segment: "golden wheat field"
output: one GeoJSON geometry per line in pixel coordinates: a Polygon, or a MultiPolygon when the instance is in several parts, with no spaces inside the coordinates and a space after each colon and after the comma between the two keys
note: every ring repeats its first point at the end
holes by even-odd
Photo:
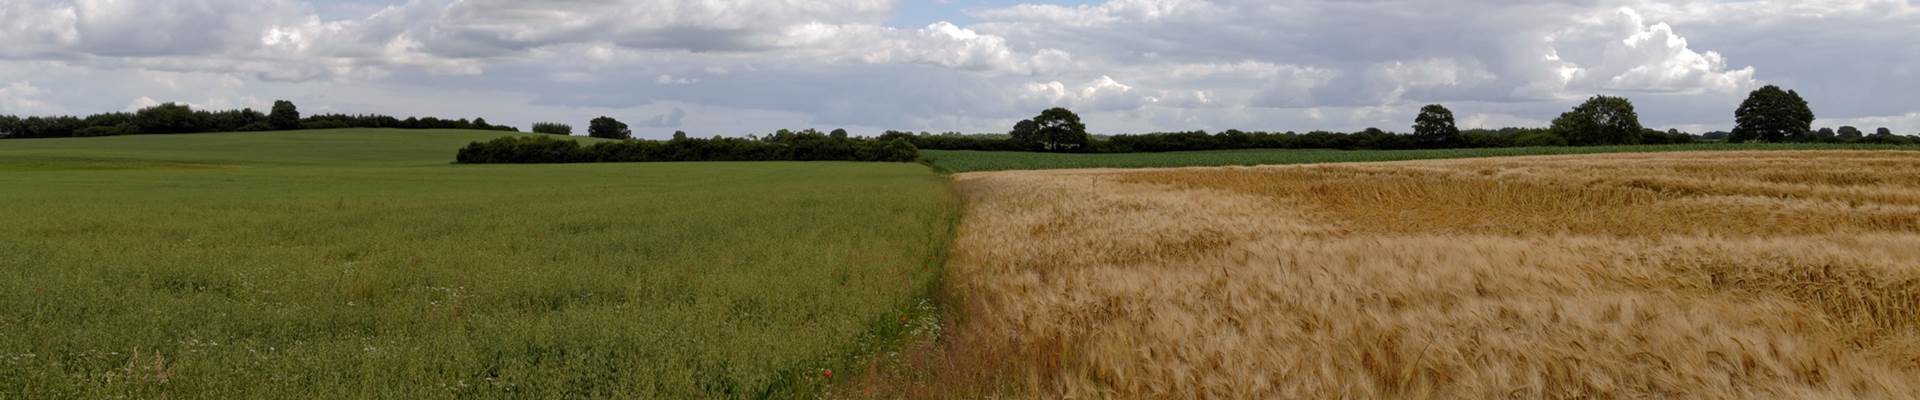
{"type": "MultiPolygon", "coordinates": [[[[929,385],[963,381],[1013,389],[1020,398],[1920,398],[1920,152],[1731,152],[1529,157],[1307,166],[973,173],[954,177],[968,204],[947,279],[964,314],[930,364],[950,370],[929,385]]],[[[935,398],[955,391],[925,390],[935,398]]]]}

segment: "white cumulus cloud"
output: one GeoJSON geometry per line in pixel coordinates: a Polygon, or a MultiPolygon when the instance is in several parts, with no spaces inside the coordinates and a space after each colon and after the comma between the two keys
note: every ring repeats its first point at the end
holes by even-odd
{"type": "Polygon", "coordinates": [[[0,113],[100,112],[124,109],[135,98],[211,106],[257,106],[261,99],[287,98],[308,109],[486,118],[504,124],[627,112],[637,124],[719,133],[747,133],[782,124],[827,124],[878,129],[997,131],[1045,106],[1073,107],[1101,132],[1236,128],[1274,130],[1394,128],[1406,125],[1419,105],[1443,102],[1472,123],[1486,126],[1543,122],[1595,93],[1631,97],[1649,127],[1729,128],[1732,106],[1759,84],[1777,84],[1801,91],[1824,120],[1884,124],[1901,131],[1920,130],[1912,105],[1920,99],[1920,4],[1910,0],[1462,0],[1113,0],[1067,3],[1036,0],[981,8],[904,26],[894,22],[908,3],[900,0],[353,0],[350,6],[321,0],[0,0],[0,113]]]}
{"type": "Polygon", "coordinates": [[[22,81],[15,81],[0,87],[0,114],[29,115],[50,114],[61,110],[62,108],[48,102],[46,98],[49,92],[28,82],[22,81]]]}

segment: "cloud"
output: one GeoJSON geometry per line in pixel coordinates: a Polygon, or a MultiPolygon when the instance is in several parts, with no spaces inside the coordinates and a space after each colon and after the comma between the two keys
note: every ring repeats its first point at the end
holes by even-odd
{"type": "Polygon", "coordinates": [[[143,56],[211,54],[230,49],[247,47],[267,25],[297,17],[298,7],[285,0],[196,0],[189,4],[161,1],[80,0],[74,1],[32,0],[12,0],[0,5],[7,29],[2,31],[10,44],[5,54],[15,57],[50,54],[83,54],[103,56],[143,56]]]}
{"type": "Polygon", "coordinates": [[[1470,0],[1439,4],[1424,0],[1110,0],[1081,5],[1021,4],[972,10],[966,17],[918,26],[890,26],[898,0],[562,0],[370,0],[349,6],[313,0],[0,0],[0,81],[25,84],[0,86],[0,113],[114,111],[141,97],[211,106],[258,106],[258,99],[287,98],[307,109],[475,117],[508,124],[612,114],[649,116],[639,122],[694,131],[749,133],[782,124],[823,124],[880,129],[998,131],[1046,106],[1073,107],[1101,132],[1236,128],[1279,130],[1402,128],[1421,104],[1442,103],[1482,125],[1538,123],[1595,94],[1625,95],[1636,101],[1648,126],[1729,127],[1732,107],[1751,89],[1769,83],[1800,90],[1829,121],[1883,121],[1900,131],[1920,130],[1911,115],[1920,95],[1920,7],[1908,0],[1715,1],[1711,0],[1470,0]]]}
{"type": "Polygon", "coordinates": [[[428,39],[424,40],[435,53],[463,56],[495,55],[505,52],[566,43],[606,42],[637,49],[672,49],[698,52],[713,51],[749,51],[774,47],[781,37],[797,26],[815,23],[878,23],[891,10],[892,0],[821,0],[799,1],[713,0],[695,2],[671,0],[575,0],[557,3],[511,0],[415,1],[407,8],[429,11],[422,29],[412,29],[428,39]]]}
{"type": "Polygon", "coordinates": [[[22,81],[15,81],[0,87],[0,114],[28,115],[51,114],[61,111],[61,107],[48,103],[46,99],[49,92],[28,82],[22,81]]]}
{"type": "Polygon", "coordinates": [[[660,74],[655,80],[655,82],[661,85],[691,85],[699,82],[699,79],[688,77],[678,77],[668,74],[660,74]]]}
{"type": "Polygon", "coordinates": [[[50,51],[73,45],[79,41],[78,14],[75,5],[41,1],[0,1],[0,16],[6,16],[0,25],[0,38],[7,38],[10,46],[0,47],[0,55],[19,58],[39,56],[50,51]]]}
{"type": "Polygon", "coordinates": [[[550,54],[549,49],[584,45],[587,59],[608,64],[628,54],[653,51],[759,55],[780,59],[801,53],[827,60],[878,63],[919,63],[973,71],[1001,71],[1026,74],[1069,63],[1071,55],[1056,49],[1014,50],[1002,37],[986,35],[945,22],[911,31],[877,25],[891,9],[890,0],[831,0],[770,2],[743,0],[674,1],[670,0],[576,0],[559,3],[509,0],[414,0],[386,7],[363,18],[322,20],[309,4],[290,0],[180,0],[176,1],[22,0],[1,5],[2,38],[28,45],[0,49],[0,55],[18,58],[54,57],[100,66],[193,71],[245,72],[272,81],[375,79],[402,68],[451,75],[477,75],[490,65],[550,54]]]}
{"type": "Polygon", "coordinates": [[[129,103],[123,110],[130,112],[163,104],[163,102],[154,99],[148,96],[140,96],[129,103]]]}
{"type": "Polygon", "coordinates": [[[1135,68],[1131,76],[1158,77],[1150,80],[1157,86],[1193,89],[1192,96],[1169,95],[1194,101],[1178,101],[1161,103],[1191,108],[1231,106],[1244,106],[1264,108],[1283,108],[1310,107],[1316,104],[1312,89],[1325,85],[1341,75],[1338,71],[1322,68],[1247,60],[1235,62],[1203,63],[1177,63],[1158,66],[1135,68]]]}
{"type": "Polygon", "coordinates": [[[1108,62],[1128,64],[1154,63],[1163,60],[1220,60],[1206,64],[1293,65],[1338,72],[1332,81],[1279,86],[1279,93],[1255,97],[1262,106],[1300,106],[1309,105],[1365,106],[1404,101],[1540,101],[1583,96],[1594,91],[1649,92],[1727,92],[1753,86],[1755,69],[1727,69],[1728,59],[1714,52],[1694,50],[1669,24],[1647,21],[1630,9],[1619,8],[1605,12],[1579,11],[1583,2],[1465,2],[1437,8],[1426,2],[1389,0],[1367,2],[1116,0],[1100,4],[1079,6],[1025,5],[979,12],[991,21],[981,29],[1008,35],[1032,36],[1074,44],[1066,50],[1114,58],[1108,62]],[[1310,102],[1300,101],[1302,85],[1321,89],[1310,102]],[[1587,58],[1581,49],[1607,49],[1587,58]]]}
{"type": "Polygon", "coordinates": [[[1835,119],[1817,121],[1816,126],[1824,127],[1854,126],[1870,133],[1880,127],[1894,127],[1894,133],[1902,135],[1920,135],[1920,112],[1910,112],[1906,114],[1835,119]]]}
{"type": "Polygon", "coordinates": [[[1573,71],[1567,80],[1570,87],[1636,92],[1695,92],[1708,91],[1728,93],[1757,87],[1755,78],[1756,70],[1752,67],[1729,70],[1725,58],[1717,52],[1710,51],[1700,52],[1690,48],[1688,40],[1678,35],[1670,25],[1664,22],[1648,23],[1641,14],[1630,8],[1621,8],[1609,16],[1571,28],[1550,39],[1555,45],[1554,59],[1575,49],[1602,49],[1599,54],[1587,54],[1579,60],[1560,59],[1563,65],[1555,69],[1573,71]]]}
{"type": "Polygon", "coordinates": [[[1178,16],[1206,16],[1228,11],[1208,2],[1196,0],[1114,0],[1095,5],[1082,5],[1068,6],[1044,4],[1024,4],[1003,8],[980,11],[976,15],[987,19],[1025,21],[1058,24],[1077,27],[1110,26],[1114,24],[1147,22],[1178,16]]]}
{"type": "Polygon", "coordinates": [[[263,111],[267,102],[256,97],[246,96],[237,99],[222,97],[211,97],[202,102],[178,100],[160,101],[150,96],[138,96],[119,111],[132,112],[166,103],[174,103],[187,106],[197,110],[228,110],[249,108],[263,111]]]}
{"type": "Polygon", "coordinates": [[[675,107],[666,113],[657,115],[650,119],[642,122],[640,125],[644,127],[661,128],[678,128],[682,127],[686,112],[681,108],[675,107]]]}
{"type": "Polygon", "coordinates": [[[1068,66],[1072,63],[1071,53],[1057,49],[1047,48],[1024,52],[1014,50],[1003,37],[983,34],[945,22],[937,22],[920,29],[908,30],[871,25],[808,24],[788,32],[786,39],[779,42],[781,46],[812,53],[824,59],[843,62],[850,61],[877,64],[906,63],[932,65],[961,70],[1018,74],[1047,73],[1068,66]]]}
{"type": "Polygon", "coordinates": [[[1102,76],[1095,81],[1073,88],[1056,81],[1041,83],[1033,83],[1026,85],[1026,93],[1020,98],[1032,108],[1067,107],[1080,109],[1084,111],[1112,111],[1137,109],[1155,100],[1129,85],[1120,83],[1107,76],[1102,76]]]}
{"type": "Polygon", "coordinates": [[[1666,22],[1685,34],[1693,47],[1714,50],[1735,65],[1753,65],[1758,80],[1799,90],[1812,104],[1821,118],[1849,118],[1897,115],[1914,111],[1913,104],[1920,104],[1920,43],[1909,39],[1920,34],[1920,3],[1902,0],[1835,0],[1736,2],[1692,1],[1635,1],[1629,5],[1649,20],[1666,22]]]}

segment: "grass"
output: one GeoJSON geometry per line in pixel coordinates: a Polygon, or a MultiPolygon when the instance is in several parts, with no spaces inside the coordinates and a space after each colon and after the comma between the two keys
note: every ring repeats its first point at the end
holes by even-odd
{"type": "Polygon", "coordinates": [[[864,163],[685,163],[541,165],[449,165],[457,147],[498,133],[343,130],[0,141],[0,296],[0,398],[486,398],[669,398],[812,397],[827,383],[822,370],[853,364],[900,336],[902,314],[925,312],[958,205],[944,178],[919,165],[864,163]]]}
{"type": "MultiPolygon", "coordinates": [[[[11,169],[134,169],[156,166],[200,165],[205,166],[348,166],[377,167],[443,165],[451,163],[455,151],[467,143],[516,134],[488,131],[433,130],[340,129],[311,131],[211,133],[180,135],[138,135],[80,139],[9,139],[0,143],[0,171],[11,169]]],[[[584,141],[597,139],[573,137],[584,141]]]]}
{"type": "Polygon", "coordinates": [[[1140,168],[1271,165],[1467,158],[1506,156],[1695,151],[1804,150],[1861,150],[1920,149],[1912,146],[1868,144],[1708,144],[1578,147],[1550,147],[1414,150],[1261,149],[1151,153],[1083,154],[922,150],[922,157],[938,168],[952,172],[1094,168],[1140,168]]]}
{"type": "Polygon", "coordinates": [[[1920,398],[1920,255],[1920,152],[1820,151],[1816,152],[1713,152],[1493,158],[1356,164],[1142,170],[1066,170],[956,174],[955,184],[967,205],[946,278],[966,316],[945,337],[875,391],[900,397],[1189,398],[1920,398]]]}

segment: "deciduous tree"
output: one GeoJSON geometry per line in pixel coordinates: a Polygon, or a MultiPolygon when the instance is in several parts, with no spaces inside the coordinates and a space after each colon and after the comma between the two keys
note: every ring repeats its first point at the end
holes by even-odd
{"type": "Polygon", "coordinates": [[[1558,135],[1566,139],[1569,144],[1578,146],[1628,144],[1638,143],[1643,129],[1631,102],[1624,98],[1600,95],[1592,98],[1568,112],[1563,114],[1552,122],[1552,130],[1558,135]]]}
{"type": "Polygon", "coordinates": [[[273,105],[268,116],[268,124],[271,129],[276,130],[295,130],[301,128],[301,116],[297,108],[292,102],[284,100],[276,100],[273,105]]]}
{"type": "MultiPolygon", "coordinates": [[[[572,129],[570,125],[560,123],[544,122],[537,122],[532,125],[532,131],[535,133],[563,135],[571,135],[572,129]]],[[[413,118],[409,118],[409,121],[413,121],[413,118]]]]}
{"type": "Polygon", "coordinates": [[[1078,115],[1064,108],[1055,107],[1044,111],[1038,116],[1030,120],[1035,128],[1033,136],[1042,150],[1067,152],[1072,151],[1085,151],[1090,149],[1091,139],[1078,115]]]}
{"type": "Polygon", "coordinates": [[[1837,137],[1840,139],[1849,141],[1862,139],[1864,136],[1863,132],[1857,128],[1852,126],[1841,126],[1837,132],[1837,137]]]}
{"type": "Polygon", "coordinates": [[[1019,146],[1030,147],[1037,147],[1039,142],[1037,135],[1039,128],[1038,124],[1031,119],[1027,119],[1018,122],[1009,133],[1012,141],[1019,146]]]}
{"type": "Polygon", "coordinates": [[[1413,125],[1415,139],[1420,145],[1428,147],[1442,147],[1458,143],[1460,132],[1456,125],[1453,113],[1443,105],[1433,104],[1422,108],[1413,125]]]}
{"type": "Polygon", "coordinates": [[[166,103],[138,110],[135,114],[134,121],[140,131],[146,133],[185,133],[198,131],[196,116],[189,106],[175,103],[166,103]]]}
{"type": "Polygon", "coordinates": [[[1736,111],[1736,126],[1729,138],[1731,142],[1761,141],[1766,142],[1782,142],[1789,139],[1807,136],[1815,116],[1805,100],[1794,91],[1785,90],[1773,85],[1768,85],[1752,92],[1736,111]]]}
{"type": "Polygon", "coordinates": [[[1837,133],[1831,128],[1821,128],[1813,134],[1813,141],[1831,141],[1837,138],[1837,133]]]}
{"type": "Polygon", "coordinates": [[[632,139],[632,133],[627,124],[606,116],[601,116],[590,121],[589,126],[589,137],[608,139],[632,139]]]}

